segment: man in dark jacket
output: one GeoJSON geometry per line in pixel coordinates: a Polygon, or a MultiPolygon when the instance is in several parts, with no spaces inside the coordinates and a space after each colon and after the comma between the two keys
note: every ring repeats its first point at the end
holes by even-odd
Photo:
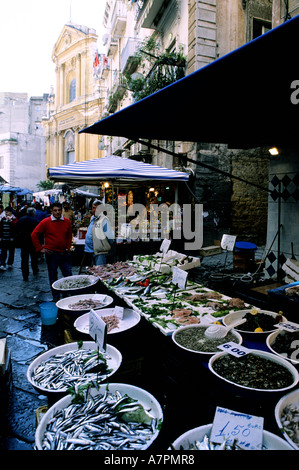
{"type": "Polygon", "coordinates": [[[24,282],[28,280],[29,272],[29,256],[31,260],[31,267],[34,275],[38,273],[38,258],[37,253],[33,245],[31,237],[32,232],[38,224],[38,221],[35,217],[35,208],[29,207],[27,210],[27,215],[21,217],[17,223],[16,228],[16,243],[20,246],[21,250],[21,268],[24,282]]]}

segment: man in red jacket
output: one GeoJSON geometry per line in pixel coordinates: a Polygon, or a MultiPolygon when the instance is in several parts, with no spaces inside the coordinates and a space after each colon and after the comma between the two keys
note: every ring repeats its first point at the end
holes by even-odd
{"type": "Polygon", "coordinates": [[[58,278],[58,267],[59,267],[64,277],[71,276],[72,274],[72,268],[71,257],[69,252],[72,241],[72,227],[69,219],[63,217],[62,212],[62,205],[59,203],[53,203],[51,207],[51,216],[48,217],[42,220],[33,231],[31,235],[33,244],[37,252],[45,253],[48,270],[50,284],[54,300],[59,298],[51,286],[58,278]],[[39,242],[43,237],[44,243],[39,242]]]}

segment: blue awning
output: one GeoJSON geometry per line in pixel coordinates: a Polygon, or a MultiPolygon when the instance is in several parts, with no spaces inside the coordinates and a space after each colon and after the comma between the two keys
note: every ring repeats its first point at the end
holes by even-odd
{"type": "Polygon", "coordinates": [[[299,63],[298,59],[299,39],[299,15],[265,34],[165,88],[80,131],[86,133],[104,135],[122,136],[132,140],[147,139],[214,143],[226,143],[232,148],[251,148],[263,146],[281,146],[298,145],[299,105],[295,103],[299,98],[299,81],[299,63]],[[291,96],[295,98],[292,103],[291,96]]]}
{"type": "Polygon", "coordinates": [[[75,184],[99,184],[99,180],[118,180],[131,182],[134,181],[163,181],[167,180],[172,181],[188,181],[189,177],[188,173],[181,172],[125,158],[112,155],[107,157],[99,158],[71,164],[54,167],[48,169],[48,176],[51,180],[75,184]]]}

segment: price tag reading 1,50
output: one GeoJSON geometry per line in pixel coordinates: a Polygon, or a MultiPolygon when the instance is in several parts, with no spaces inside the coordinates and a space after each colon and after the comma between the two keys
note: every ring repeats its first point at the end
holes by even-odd
{"type": "Polygon", "coordinates": [[[218,348],[229,353],[230,354],[236,357],[242,357],[250,352],[250,350],[236,343],[232,342],[228,342],[218,346],[218,348]]]}

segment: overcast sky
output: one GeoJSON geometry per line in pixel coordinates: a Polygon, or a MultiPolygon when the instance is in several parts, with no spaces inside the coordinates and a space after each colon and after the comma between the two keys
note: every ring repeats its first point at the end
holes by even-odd
{"type": "Polygon", "coordinates": [[[51,59],[53,47],[59,36],[64,25],[70,21],[95,29],[98,36],[98,46],[100,52],[102,45],[102,37],[105,32],[103,25],[103,17],[106,0],[0,0],[0,92],[15,92],[26,93],[30,96],[40,96],[44,93],[49,93],[51,85],[55,86],[55,66],[51,59]]]}

